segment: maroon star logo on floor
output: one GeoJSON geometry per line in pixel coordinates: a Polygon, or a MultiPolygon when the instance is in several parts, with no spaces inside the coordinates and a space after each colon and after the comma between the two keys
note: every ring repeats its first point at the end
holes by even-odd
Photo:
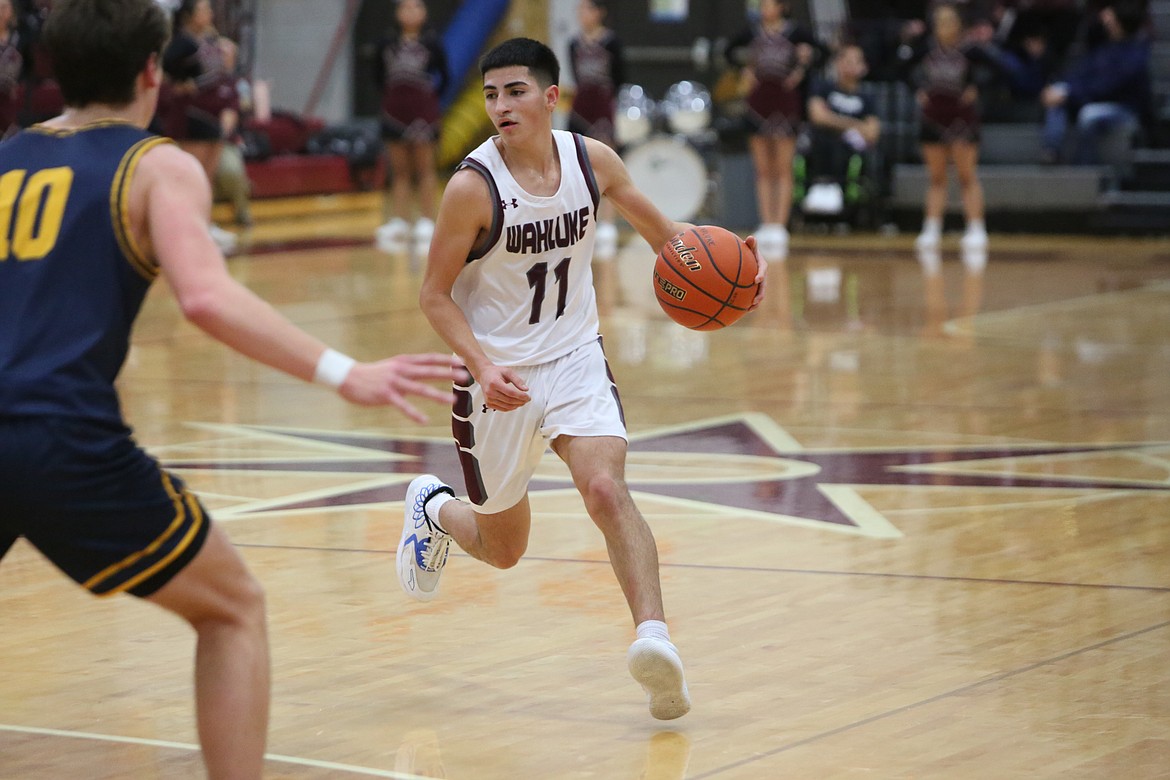
{"type": "MultiPolygon", "coordinates": [[[[746,515],[815,524],[835,530],[885,537],[901,535],[853,489],[868,486],[905,486],[1170,491],[1170,484],[1132,479],[1081,478],[1034,467],[1037,462],[1056,462],[1063,456],[1148,449],[1166,444],[1011,445],[927,448],[802,449],[765,416],[748,414],[631,434],[628,481],[633,492],[685,503],[713,506],[746,515]]],[[[229,426],[232,430],[308,444],[335,445],[346,454],[337,456],[214,460],[163,460],[169,469],[348,474],[357,477],[354,484],[264,503],[259,509],[239,508],[236,515],[383,504],[403,501],[408,481],[420,473],[433,473],[462,490],[462,479],[454,441],[446,439],[241,426],[229,426]],[[385,478],[371,485],[362,475],[385,478]]],[[[566,472],[542,471],[535,476],[529,489],[533,493],[573,488],[566,472]]]]}

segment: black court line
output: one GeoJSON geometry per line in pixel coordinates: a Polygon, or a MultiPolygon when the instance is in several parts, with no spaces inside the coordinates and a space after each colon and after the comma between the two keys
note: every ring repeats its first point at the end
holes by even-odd
{"type": "Polygon", "coordinates": [[[971,683],[934,696],[856,721],[773,749],[693,776],[692,780],[712,777],[732,769],[743,767],[763,759],[831,737],[953,697],[1033,671],[1039,668],[1056,664],[1074,657],[1169,627],[1170,621],[1163,622],[1036,662],[971,683]]]}
{"type": "MultiPolygon", "coordinates": [[[[660,569],[685,569],[763,573],[866,578],[881,578],[983,584],[1037,586],[1170,593],[1170,586],[1152,586],[1054,581],[1045,581],[901,573],[828,570],[705,564],[670,563],[659,561],[660,569]]],[[[247,543],[233,542],[238,548],[291,550],[389,555],[395,554],[392,550],[247,543]]],[[[522,561],[603,565],[609,565],[609,560],[561,558],[534,556],[525,556],[522,561]]],[[[472,559],[466,553],[452,551],[451,556],[472,559]]]]}

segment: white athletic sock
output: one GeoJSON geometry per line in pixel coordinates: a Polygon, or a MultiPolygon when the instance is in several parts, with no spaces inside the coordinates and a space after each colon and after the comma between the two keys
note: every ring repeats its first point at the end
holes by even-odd
{"type": "Polygon", "coordinates": [[[922,233],[932,235],[940,235],[942,230],[942,219],[938,218],[925,218],[923,224],[922,233]]]}
{"type": "Polygon", "coordinates": [[[970,233],[984,233],[986,232],[984,220],[970,220],[967,223],[966,231],[970,233]]]}
{"type": "Polygon", "coordinates": [[[670,643],[669,631],[665,622],[657,620],[646,620],[639,624],[636,628],[637,639],[655,638],[670,643]]]}
{"type": "Polygon", "coordinates": [[[454,497],[448,493],[444,492],[435,495],[428,500],[425,506],[425,512],[428,519],[443,533],[448,533],[441,525],[439,521],[440,509],[447,501],[454,500],[454,497]]]}

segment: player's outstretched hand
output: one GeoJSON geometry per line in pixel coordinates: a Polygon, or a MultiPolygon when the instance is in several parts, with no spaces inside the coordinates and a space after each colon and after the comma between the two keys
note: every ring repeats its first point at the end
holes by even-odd
{"type": "Polygon", "coordinates": [[[752,251],[755,254],[758,266],[758,270],[755,281],[758,285],[757,293],[752,304],[749,308],[749,311],[756,309],[763,301],[765,293],[767,268],[768,264],[766,260],[762,257],[758,249],[755,235],[750,235],[745,239],[745,243],[752,251]]]}
{"type": "Polygon", "coordinates": [[[467,380],[468,375],[459,358],[451,355],[431,353],[427,354],[405,354],[372,363],[357,363],[351,368],[338,392],[349,402],[366,406],[393,405],[417,423],[426,423],[427,417],[407,400],[407,396],[414,396],[449,405],[453,403],[453,393],[448,389],[440,389],[424,383],[432,380],[450,382],[467,380]]]}
{"type": "Polygon", "coordinates": [[[477,378],[483,390],[485,403],[489,409],[497,411],[512,411],[531,401],[527,386],[519,375],[511,368],[492,365],[481,371],[477,378]]]}

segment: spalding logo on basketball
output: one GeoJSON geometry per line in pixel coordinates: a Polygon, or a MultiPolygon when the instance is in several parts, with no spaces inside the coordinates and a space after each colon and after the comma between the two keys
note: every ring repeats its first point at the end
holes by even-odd
{"type": "Polygon", "coordinates": [[[654,268],[654,287],[657,300],[665,312],[677,323],[695,330],[717,330],[733,323],[748,311],[757,293],[755,278],[758,272],[756,256],[738,236],[723,228],[705,225],[691,228],[671,238],[657,256],[654,268]]]}

